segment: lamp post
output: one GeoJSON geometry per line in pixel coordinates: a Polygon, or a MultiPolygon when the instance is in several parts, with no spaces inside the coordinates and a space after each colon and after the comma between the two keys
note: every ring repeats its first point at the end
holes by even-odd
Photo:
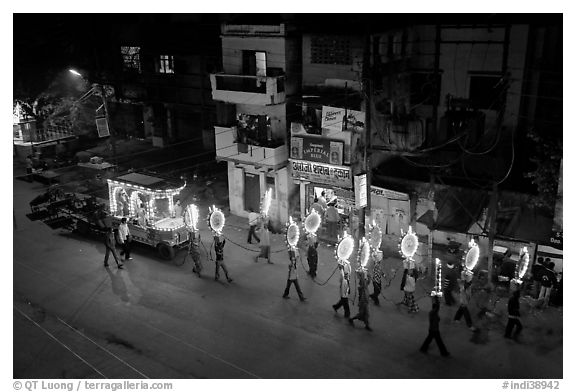
{"type": "MultiPolygon", "coordinates": [[[[86,94],[81,99],[85,98],[94,93],[96,89],[100,92],[102,99],[102,105],[104,112],[105,118],[109,133],[110,140],[112,151],[112,156],[113,164],[116,165],[116,149],[115,138],[114,133],[112,129],[108,111],[108,107],[107,102],[105,90],[103,85],[98,83],[93,83],[90,91],[86,94]]],[[[73,69],[69,69],[70,73],[81,78],[88,83],[90,83],[88,79],[79,72],[73,69]]]]}

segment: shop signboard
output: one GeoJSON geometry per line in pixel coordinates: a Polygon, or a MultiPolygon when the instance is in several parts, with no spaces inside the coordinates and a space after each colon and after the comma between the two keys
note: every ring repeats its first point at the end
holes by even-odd
{"type": "Polygon", "coordinates": [[[350,167],[314,162],[300,160],[290,159],[292,177],[296,179],[302,179],[317,183],[346,188],[352,188],[352,176],[350,167]]]}
{"type": "Polygon", "coordinates": [[[367,206],[367,183],[366,174],[362,174],[354,176],[354,186],[355,196],[356,208],[361,208],[367,206]]]}
{"type": "Polygon", "coordinates": [[[405,193],[395,191],[386,189],[375,186],[371,186],[371,194],[377,196],[382,196],[388,199],[397,200],[409,200],[409,195],[405,193]]]}
{"type": "Polygon", "coordinates": [[[293,136],[291,139],[291,153],[290,157],[294,159],[300,159],[315,162],[329,163],[336,165],[342,165],[344,145],[343,141],[336,141],[318,137],[303,137],[293,136]]]}

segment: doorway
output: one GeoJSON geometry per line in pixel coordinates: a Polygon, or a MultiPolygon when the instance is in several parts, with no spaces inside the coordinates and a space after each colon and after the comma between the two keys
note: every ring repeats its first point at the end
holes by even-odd
{"type": "Polygon", "coordinates": [[[246,211],[250,211],[251,209],[257,213],[260,209],[260,176],[256,174],[253,174],[245,172],[244,175],[244,207],[246,211]]]}

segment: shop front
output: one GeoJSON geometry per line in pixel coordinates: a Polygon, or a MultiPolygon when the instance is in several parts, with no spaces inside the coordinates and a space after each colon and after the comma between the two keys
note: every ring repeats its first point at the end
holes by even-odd
{"type": "Polygon", "coordinates": [[[293,180],[300,188],[300,216],[303,220],[312,207],[320,208],[322,213],[322,228],[319,232],[319,238],[335,241],[335,236],[351,226],[351,220],[354,215],[354,205],[353,178],[350,167],[294,159],[290,159],[290,167],[293,180]],[[336,226],[336,233],[330,228],[336,226]]]}

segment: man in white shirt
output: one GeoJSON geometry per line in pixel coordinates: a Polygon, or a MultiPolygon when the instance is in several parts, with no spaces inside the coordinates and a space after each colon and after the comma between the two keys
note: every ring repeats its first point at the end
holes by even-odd
{"type": "Polygon", "coordinates": [[[122,217],[118,230],[118,241],[123,249],[120,254],[125,256],[125,260],[133,260],[130,256],[130,233],[126,217],[122,217]]]}
{"type": "Polygon", "coordinates": [[[248,215],[249,225],[250,226],[247,243],[252,243],[252,237],[254,237],[258,242],[259,243],[260,242],[260,238],[258,237],[256,233],[256,229],[258,225],[260,217],[260,215],[252,210],[251,208],[250,211],[248,215]]]}

